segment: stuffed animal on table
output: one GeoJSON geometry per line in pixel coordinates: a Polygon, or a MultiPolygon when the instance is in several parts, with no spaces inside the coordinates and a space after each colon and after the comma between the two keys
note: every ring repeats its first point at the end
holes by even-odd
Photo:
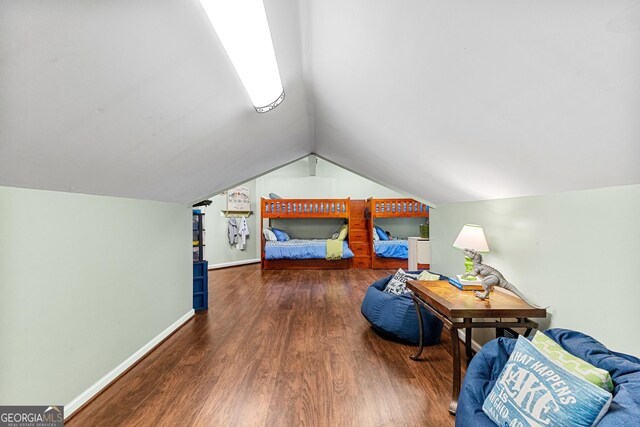
{"type": "Polygon", "coordinates": [[[465,255],[471,259],[473,263],[473,270],[471,274],[480,278],[484,291],[476,291],[475,295],[482,300],[489,299],[489,296],[495,286],[501,287],[512,292],[528,304],[537,307],[529,302],[519,290],[514,285],[507,281],[501,273],[497,269],[482,263],[482,255],[472,249],[464,249],[463,251],[465,255]]]}

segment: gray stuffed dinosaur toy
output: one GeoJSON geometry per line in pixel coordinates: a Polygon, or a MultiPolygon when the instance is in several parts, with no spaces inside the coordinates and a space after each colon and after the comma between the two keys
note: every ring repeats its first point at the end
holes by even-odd
{"type": "Polygon", "coordinates": [[[507,281],[499,271],[492,267],[482,263],[482,255],[471,249],[464,249],[463,253],[473,261],[473,270],[472,274],[481,278],[481,283],[485,292],[477,291],[475,293],[477,297],[483,300],[488,299],[491,291],[493,290],[494,286],[499,286],[512,292],[530,305],[537,307],[529,302],[519,290],[514,285],[507,281]]]}

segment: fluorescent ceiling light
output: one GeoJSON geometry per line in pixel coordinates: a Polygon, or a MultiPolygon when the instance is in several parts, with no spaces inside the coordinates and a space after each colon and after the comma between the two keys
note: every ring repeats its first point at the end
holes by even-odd
{"type": "Polygon", "coordinates": [[[200,0],[205,11],[246,89],[257,112],[261,113],[271,110],[281,103],[285,96],[280,77],[264,5],[262,0],[200,0]]]}

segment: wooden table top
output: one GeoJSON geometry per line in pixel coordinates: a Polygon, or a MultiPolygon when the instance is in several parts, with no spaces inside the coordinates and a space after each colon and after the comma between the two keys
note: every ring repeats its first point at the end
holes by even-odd
{"type": "Polygon", "coordinates": [[[406,284],[408,289],[412,290],[416,295],[447,317],[452,318],[497,318],[501,317],[522,318],[546,318],[546,309],[533,307],[514,295],[505,292],[495,291],[491,293],[489,299],[482,300],[475,296],[474,291],[463,291],[453,286],[447,281],[425,281],[409,280],[406,284]]]}

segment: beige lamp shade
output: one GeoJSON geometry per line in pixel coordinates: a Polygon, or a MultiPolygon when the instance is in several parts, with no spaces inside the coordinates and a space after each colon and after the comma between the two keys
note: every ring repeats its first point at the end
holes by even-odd
{"type": "Polygon", "coordinates": [[[479,252],[489,252],[489,247],[482,226],[474,224],[465,224],[453,244],[454,247],[460,249],[473,249],[479,252]]]}

